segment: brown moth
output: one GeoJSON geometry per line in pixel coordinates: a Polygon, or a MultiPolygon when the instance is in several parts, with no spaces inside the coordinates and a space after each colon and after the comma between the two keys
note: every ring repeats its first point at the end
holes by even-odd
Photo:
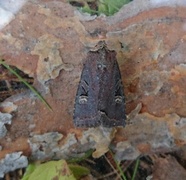
{"type": "Polygon", "coordinates": [[[104,42],[100,42],[99,50],[89,52],[87,57],[82,71],[81,78],[78,88],[75,101],[74,113],[73,122],[76,127],[94,127],[101,126],[108,127],[121,126],[125,126],[125,121],[126,117],[125,112],[125,100],[122,83],[121,76],[118,64],[116,57],[116,52],[108,50],[104,42]]]}

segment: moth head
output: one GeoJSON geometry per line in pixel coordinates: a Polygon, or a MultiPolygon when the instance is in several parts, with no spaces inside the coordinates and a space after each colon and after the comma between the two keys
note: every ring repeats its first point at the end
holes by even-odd
{"type": "Polygon", "coordinates": [[[88,100],[88,97],[86,96],[79,96],[79,104],[87,104],[88,100]]]}
{"type": "Polygon", "coordinates": [[[124,101],[123,100],[122,96],[115,96],[115,103],[120,104],[124,101]]]}
{"type": "Polygon", "coordinates": [[[96,51],[100,50],[104,48],[107,48],[106,42],[104,41],[99,41],[95,47],[91,49],[93,50],[91,51],[96,51]]]}

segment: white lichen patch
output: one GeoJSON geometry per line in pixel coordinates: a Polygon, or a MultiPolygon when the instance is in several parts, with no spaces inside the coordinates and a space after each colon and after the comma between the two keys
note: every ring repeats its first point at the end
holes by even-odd
{"type": "Polygon", "coordinates": [[[86,131],[84,131],[82,138],[80,140],[81,144],[86,144],[92,142],[94,142],[94,148],[97,150],[93,153],[93,157],[96,158],[97,158],[105,154],[108,150],[108,148],[112,140],[113,139],[116,132],[116,129],[114,128],[106,128],[99,126],[101,127],[94,128],[90,128],[86,131]]]}
{"type": "Polygon", "coordinates": [[[22,155],[21,156],[22,152],[14,152],[16,153],[8,154],[4,157],[6,158],[0,160],[0,178],[3,178],[5,173],[10,172],[8,171],[13,171],[17,169],[27,167],[28,163],[27,157],[22,155]]]}
{"type": "Polygon", "coordinates": [[[185,117],[181,117],[176,114],[173,114],[171,115],[172,121],[168,121],[169,129],[171,129],[171,131],[173,135],[173,136],[176,140],[177,142],[181,142],[180,143],[185,145],[186,143],[186,119],[185,117]]]}
{"type": "Polygon", "coordinates": [[[37,39],[39,40],[33,51],[32,50],[31,54],[40,56],[39,57],[39,60],[37,65],[37,69],[36,71],[38,80],[43,84],[47,81],[51,79],[55,79],[59,74],[59,72],[63,69],[67,71],[71,71],[73,68],[73,66],[69,64],[63,62],[62,55],[61,57],[60,51],[63,47],[63,46],[60,40],[51,35],[47,34],[46,34],[37,39]]]}
{"type": "MultiPolygon", "coordinates": [[[[16,49],[20,51],[22,49],[23,45],[23,43],[18,39],[14,37],[13,37],[11,33],[6,33],[8,34],[1,34],[0,39],[1,40],[5,40],[10,43],[8,44],[11,45],[15,47],[16,49]]],[[[17,53],[16,51],[15,54],[17,53]]]]}
{"type": "Polygon", "coordinates": [[[4,28],[14,17],[14,16],[11,12],[7,11],[4,9],[0,7],[0,29],[4,28]]]}
{"type": "Polygon", "coordinates": [[[77,138],[74,133],[69,133],[67,137],[59,144],[59,141],[62,139],[63,135],[57,132],[54,132],[46,133],[42,135],[34,135],[31,139],[30,137],[29,142],[32,152],[31,159],[36,160],[44,160],[48,158],[55,159],[67,159],[75,157],[82,157],[86,151],[90,150],[91,149],[95,149],[95,150],[92,157],[97,158],[103,155],[107,152],[109,148],[108,148],[113,138],[116,131],[115,128],[107,128],[100,127],[96,128],[90,128],[86,131],[84,131],[81,137],[77,139],[77,138]]]}
{"type": "MultiPolygon", "coordinates": [[[[137,114],[133,120],[133,124],[123,129],[123,133],[119,132],[124,135],[126,140],[118,142],[114,148],[116,160],[120,161],[125,160],[130,160],[135,159],[142,153],[141,151],[140,144],[144,148],[146,152],[157,152],[162,151],[162,149],[166,151],[172,149],[176,147],[175,141],[176,133],[181,129],[177,127],[176,128],[175,123],[179,120],[179,116],[175,114],[167,114],[163,117],[159,117],[159,118],[151,115],[147,113],[142,113],[144,114],[137,114]],[[133,132],[132,129],[136,129],[133,132]]],[[[178,135],[178,139],[182,136],[178,135]]],[[[183,135],[184,133],[184,129],[182,134],[183,135]]]]}
{"type": "Polygon", "coordinates": [[[128,160],[132,160],[137,158],[140,154],[140,153],[130,142],[126,141],[127,142],[121,142],[117,143],[116,147],[115,148],[116,151],[115,158],[118,162],[122,161],[123,159],[128,160]]]}
{"type": "Polygon", "coordinates": [[[175,65],[175,70],[176,70],[183,75],[186,75],[186,64],[184,63],[182,63],[180,64],[176,66],[175,65]]]}
{"type": "Polygon", "coordinates": [[[11,20],[15,18],[15,15],[20,9],[27,1],[28,0],[18,0],[14,1],[0,1],[0,29],[3,29],[11,20]]]}
{"type": "Polygon", "coordinates": [[[11,124],[11,121],[12,115],[8,113],[1,113],[0,111],[0,138],[2,138],[6,135],[7,131],[6,126],[5,128],[5,124],[11,124]]]}
{"type": "Polygon", "coordinates": [[[165,79],[166,78],[161,77],[161,76],[160,72],[155,70],[156,71],[151,71],[150,73],[147,71],[143,72],[143,73],[140,78],[139,87],[140,90],[143,91],[146,96],[152,95],[156,95],[159,91],[163,85],[163,83],[165,79]]]}
{"type": "Polygon", "coordinates": [[[78,17],[80,21],[91,21],[95,19],[96,19],[97,15],[90,15],[89,13],[85,13],[78,10],[75,10],[74,13],[74,15],[78,17]]]}
{"type": "Polygon", "coordinates": [[[59,151],[58,142],[63,136],[63,135],[57,132],[50,132],[40,135],[35,135],[31,138],[28,141],[32,150],[32,153],[31,158],[35,160],[42,160],[47,158],[51,158],[55,156],[56,152],[58,152],[59,151]]]}
{"type": "Polygon", "coordinates": [[[5,113],[11,113],[17,110],[17,104],[16,106],[13,102],[5,101],[1,103],[0,106],[1,110],[5,113]]]}

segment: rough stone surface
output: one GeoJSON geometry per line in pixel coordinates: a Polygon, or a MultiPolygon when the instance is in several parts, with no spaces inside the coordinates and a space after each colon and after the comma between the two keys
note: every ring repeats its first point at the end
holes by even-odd
{"type": "Polygon", "coordinates": [[[181,180],[186,178],[186,173],[184,168],[179,164],[175,158],[170,156],[170,157],[163,158],[159,158],[155,159],[154,167],[153,170],[152,179],[155,180],[170,180],[179,179],[181,180]],[[170,170],[171,169],[173,170],[170,170]]]}
{"type": "Polygon", "coordinates": [[[5,128],[5,124],[11,124],[11,121],[12,115],[8,113],[1,113],[0,111],[0,139],[4,137],[6,135],[7,131],[6,126],[5,128]]]}
{"type": "MultiPolygon", "coordinates": [[[[0,105],[1,113],[9,113],[13,115],[12,123],[9,127],[5,137],[1,141],[0,158],[4,158],[7,153],[11,153],[22,150],[24,155],[38,158],[33,149],[34,144],[32,140],[38,135],[44,139],[38,143],[43,143],[46,133],[56,133],[61,137],[54,142],[55,153],[63,151],[66,153],[58,153],[57,158],[68,158],[63,154],[75,154],[73,149],[80,149],[80,154],[91,148],[96,148],[95,158],[106,152],[111,141],[111,148],[115,150],[117,159],[133,159],[143,153],[169,151],[186,144],[186,87],[186,50],[186,8],[183,1],[172,1],[168,3],[148,0],[135,0],[123,7],[118,13],[111,17],[100,16],[92,19],[77,12],[75,8],[67,3],[60,1],[37,0],[27,2],[10,23],[0,31],[0,48],[1,56],[8,63],[17,67],[34,78],[34,86],[44,97],[53,109],[52,113],[30,91],[12,96],[4,102],[13,104],[18,109],[8,108],[4,104],[0,105]],[[126,108],[127,114],[130,119],[130,124],[124,128],[108,129],[75,129],[72,122],[75,95],[84,61],[88,51],[101,40],[105,40],[109,48],[115,50],[120,68],[126,97],[126,108]],[[103,138],[107,139],[107,143],[103,143],[103,138]]],[[[53,154],[45,149],[47,154],[41,157],[53,158],[53,154]]]]}
{"type": "Polygon", "coordinates": [[[10,154],[6,154],[5,158],[0,160],[0,178],[3,178],[5,173],[9,172],[10,171],[14,171],[16,169],[23,168],[27,167],[28,163],[27,157],[22,155],[21,156],[22,152],[17,152],[10,154]]]}

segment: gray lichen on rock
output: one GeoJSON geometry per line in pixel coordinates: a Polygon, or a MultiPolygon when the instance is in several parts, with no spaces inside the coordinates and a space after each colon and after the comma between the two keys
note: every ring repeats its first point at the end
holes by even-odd
{"type": "Polygon", "coordinates": [[[40,135],[34,135],[31,139],[30,137],[29,142],[32,152],[31,159],[36,160],[44,160],[48,158],[55,159],[68,159],[72,157],[79,157],[83,156],[85,152],[91,149],[95,149],[95,151],[92,156],[97,158],[101,156],[107,152],[112,139],[113,139],[116,130],[112,128],[105,128],[99,127],[97,128],[91,128],[86,131],[83,133],[81,138],[79,139],[76,138],[74,133],[69,133],[67,137],[61,141],[64,143],[58,142],[62,139],[63,135],[57,132],[51,132],[40,135]]]}
{"type": "Polygon", "coordinates": [[[5,126],[5,124],[11,124],[11,121],[12,115],[8,113],[1,113],[0,111],[0,138],[3,138],[6,134],[7,130],[5,126]]]}
{"type": "Polygon", "coordinates": [[[59,151],[58,142],[63,136],[63,135],[57,132],[51,132],[40,135],[35,135],[31,138],[29,139],[29,143],[32,150],[32,154],[31,158],[34,159],[39,159],[41,160],[47,158],[51,158],[55,156],[55,153],[59,151]]]}
{"type": "Polygon", "coordinates": [[[39,55],[39,59],[37,69],[37,74],[39,82],[40,82],[43,84],[50,79],[55,79],[59,74],[60,70],[65,69],[63,70],[71,71],[73,68],[73,66],[67,63],[64,63],[62,58],[60,50],[63,46],[62,42],[58,39],[51,35],[47,34],[42,36],[39,39],[39,41],[32,52],[33,55],[39,55]]]}
{"type": "Polygon", "coordinates": [[[135,148],[134,147],[131,143],[126,141],[127,142],[121,142],[117,143],[115,150],[116,150],[115,157],[115,159],[119,162],[123,160],[123,159],[128,160],[132,160],[137,158],[140,154],[140,152],[135,148]]]}
{"type": "Polygon", "coordinates": [[[16,153],[8,154],[6,155],[4,159],[1,159],[0,164],[0,178],[3,178],[5,173],[10,172],[8,171],[13,171],[17,169],[27,167],[28,163],[27,157],[22,155],[21,156],[22,152],[14,152],[16,153]]]}

